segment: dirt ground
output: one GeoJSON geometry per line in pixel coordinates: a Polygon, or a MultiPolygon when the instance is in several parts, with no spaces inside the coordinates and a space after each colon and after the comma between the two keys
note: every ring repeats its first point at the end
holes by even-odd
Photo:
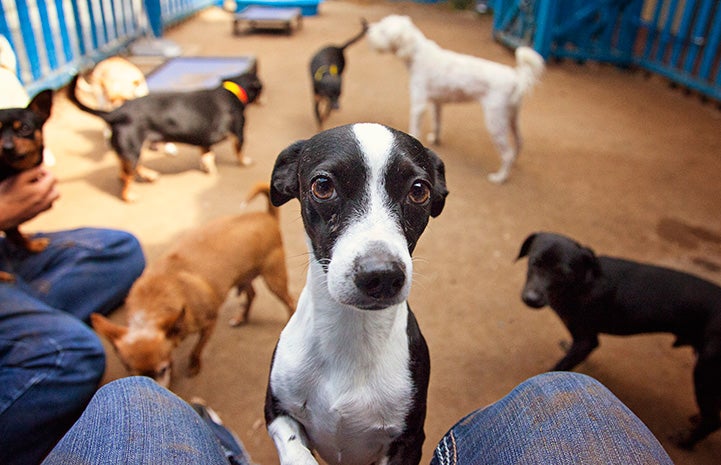
{"type": "MultiPolygon", "coordinates": [[[[523,239],[532,231],[547,230],[565,233],[603,253],[675,267],[721,282],[721,110],[669,87],[662,79],[599,64],[551,63],[541,83],[526,100],[520,118],[526,146],[506,185],[490,184],[485,177],[500,164],[485,128],[480,108],[474,104],[445,107],[442,145],[436,148],[446,165],[450,193],[444,213],[431,221],[415,252],[416,276],[410,300],[430,348],[432,360],[424,464],[444,432],[465,413],[499,399],[521,381],[549,368],[562,354],[559,344],[569,336],[551,310],[529,311],[519,299],[526,264],[513,262],[523,239]]],[[[140,201],[127,205],[119,200],[118,162],[103,140],[101,120],[75,109],[60,92],[46,131],[47,145],[55,152],[62,196],[53,209],[25,227],[26,231],[52,230],[89,225],[129,229],[140,238],[149,261],[160,255],[178,233],[217,216],[239,212],[239,203],[253,182],[268,179],[277,153],[295,140],[311,136],[316,131],[311,111],[311,88],[307,68],[311,55],[323,45],[342,42],[357,32],[360,16],[373,21],[391,13],[407,13],[425,34],[447,48],[513,65],[513,53],[492,39],[492,17],[455,11],[448,6],[388,1],[353,2],[326,0],[317,16],[304,18],[303,28],[289,35],[263,33],[232,36],[230,14],[218,8],[209,8],[165,34],[182,47],[185,55],[256,55],[265,89],[265,104],[248,108],[245,153],[257,162],[249,169],[237,166],[228,141],[217,146],[219,174],[215,177],[199,171],[199,150],[184,145],[176,159],[146,151],[146,164],[163,175],[155,184],[137,184],[140,201]]],[[[202,374],[192,379],[184,375],[190,339],[179,348],[173,390],[183,398],[203,397],[242,439],[256,463],[277,464],[276,452],[265,430],[262,413],[270,356],[287,315],[280,303],[262,285],[248,326],[229,328],[232,301],[223,311],[217,330],[205,352],[202,374]]],[[[679,451],[667,440],[696,411],[691,381],[693,354],[689,348],[673,349],[670,335],[601,338],[601,346],[577,371],[593,376],[606,385],[651,428],[678,464],[717,465],[721,456],[721,431],[699,444],[694,452],[679,451]]],[[[406,130],[408,126],[408,75],[400,60],[373,52],[364,41],[348,49],[342,109],[331,116],[330,126],[370,120],[406,130]]],[[[305,282],[307,254],[297,201],[281,208],[291,291],[297,297],[305,282]]],[[[107,381],[126,374],[108,344],[107,381]]],[[[125,316],[121,308],[112,318],[122,323],[125,316]]],[[[249,208],[265,208],[260,200],[249,208]]]]}

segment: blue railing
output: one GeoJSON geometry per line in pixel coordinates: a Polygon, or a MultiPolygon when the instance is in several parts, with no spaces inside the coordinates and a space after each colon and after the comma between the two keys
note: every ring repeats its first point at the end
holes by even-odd
{"type": "Polygon", "coordinates": [[[0,34],[8,38],[18,58],[18,76],[31,95],[45,88],[61,88],[78,71],[126,48],[132,41],[145,36],[161,36],[164,29],[217,2],[213,0],[0,0],[0,34]]]}
{"type": "Polygon", "coordinates": [[[721,1],[717,0],[494,0],[494,36],[500,41],[510,46],[531,45],[546,58],[569,58],[581,61],[594,60],[624,66],[634,65],[661,75],[679,84],[721,102],[721,1]]]}

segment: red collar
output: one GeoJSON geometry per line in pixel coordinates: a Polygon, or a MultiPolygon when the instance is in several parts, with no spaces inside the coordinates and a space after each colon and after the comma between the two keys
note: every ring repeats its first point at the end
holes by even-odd
{"type": "Polygon", "coordinates": [[[234,82],[230,81],[223,81],[222,87],[234,94],[244,105],[247,105],[249,100],[247,93],[244,89],[234,82]]]}

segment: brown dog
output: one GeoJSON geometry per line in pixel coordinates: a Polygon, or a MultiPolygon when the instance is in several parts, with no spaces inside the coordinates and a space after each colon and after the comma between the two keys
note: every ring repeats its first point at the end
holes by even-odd
{"type": "MultiPolygon", "coordinates": [[[[243,310],[231,322],[231,326],[246,322],[255,293],[251,282],[258,276],[263,277],[269,289],[283,301],[291,316],[295,308],[294,300],[287,291],[287,277],[283,247],[279,226],[277,209],[269,203],[267,212],[254,212],[219,218],[199,228],[187,232],[160,258],[149,266],[132,287],[126,301],[128,312],[128,326],[117,325],[98,313],[90,315],[93,328],[108,339],[131,374],[150,376],[166,388],[170,383],[172,359],[172,352],[187,335],[198,332],[201,336],[190,354],[189,369],[190,376],[197,374],[201,367],[201,353],[213,332],[220,308],[230,290],[236,288],[239,293],[245,293],[247,300],[243,310]]],[[[269,195],[269,185],[259,184],[249,193],[248,200],[260,194],[269,195]]]]}
{"type": "Polygon", "coordinates": [[[149,91],[144,74],[138,67],[125,58],[118,56],[113,56],[101,61],[85,76],[78,80],[78,87],[92,95],[95,100],[98,110],[111,111],[129,100],[148,95],[149,91]]]}

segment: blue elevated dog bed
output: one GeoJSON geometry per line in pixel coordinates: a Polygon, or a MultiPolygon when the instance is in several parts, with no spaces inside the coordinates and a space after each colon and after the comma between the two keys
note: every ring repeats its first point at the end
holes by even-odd
{"type": "Polygon", "coordinates": [[[233,25],[233,35],[241,35],[241,26],[245,26],[245,31],[252,31],[257,29],[278,30],[284,31],[288,34],[291,34],[295,25],[296,30],[302,27],[302,10],[298,7],[273,7],[253,5],[247,7],[240,12],[235,14],[233,25]]]}
{"type": "Polygon", "coordinates": [[[318,14],[318,5],[323,0],[236,0],[236,14],[241,12],[250,6],[258,6],[280,8],[300,8],[303,16],[313,16],[318,14]]]}
{"type": "Polygon", "coordinates": [[[219,85],[224,78],[256,70],[257,66],[255,57],[251,56],[227,57],[180,57],[170,59],[150,73],[146,79],[150,92],[167,91],[186,91],[213,88],[219,85]]]}

